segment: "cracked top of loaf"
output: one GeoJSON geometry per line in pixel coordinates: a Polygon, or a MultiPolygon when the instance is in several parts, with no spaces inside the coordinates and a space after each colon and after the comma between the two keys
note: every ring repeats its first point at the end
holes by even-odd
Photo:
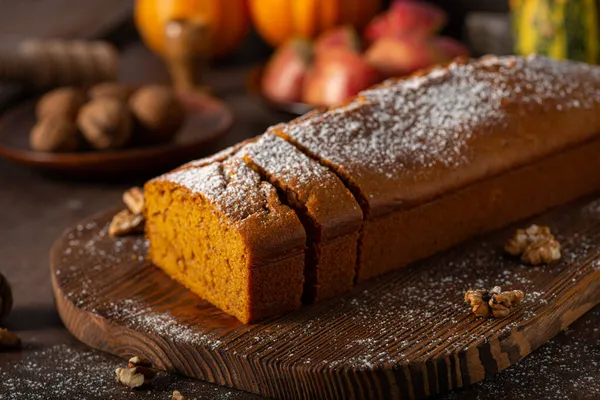
{"type": "Polygon", "coordinates": [[[316,112],[287,124],[279,125],[271,129],[336,171],[360,198],[367,213],[374,215],[420,204],[445,193],[584,141],[600,134],[600,67],[569,61],[557,61],[541,56],[519,57],[515,56],[503,57],[488,56],[475,60],[460,60],[402,79],[392,79],[364,92],[344,105],[321,112],[316,112]]]}
{"type": "Polygon", "coordinates": [[[305,209],[314,224],[318,226],[323,240],[333,239],[343,235],[357,232],[362,222],[362,211],[352,195],[334,173],[311,158],[306,156],[290,143],[275,135],[267,133],[240,149],[240,155],[248,162],[255,165],[268,175],[268,179],[282,189],[288,199],[288,204],[305,209]]]}
{"type": "Polygon", "coordinates": [[[206,199],[222,217],[235,226],[244,236],[249,247],[256,250],[255,259],[264,260],[289,252],[302,252],[306,241],[304,230],[293,210],[281,203],[276,190],[270,183],[262,181],[260,176],[239,157],[234,156],[229,158],[223,152],[224,161],[200,162],[186,165],[152,180],[151,182],[164,182],[174,184],[189,191],[191,195],[199,195],[206,199]],[[278,240],[267,241],[263,240],[266,235],[272,235],[278,240]]]}

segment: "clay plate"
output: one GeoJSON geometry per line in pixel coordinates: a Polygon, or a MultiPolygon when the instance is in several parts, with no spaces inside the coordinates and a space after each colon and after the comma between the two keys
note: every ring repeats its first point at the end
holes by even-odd
{"type": "Polygon", "coordinates": [[[257,66],[249,72],[247,83],[248,90],[259,97],[266,105],[275,110],[298,116],[302,115],[312,110],[316,107],[307,103],[301,102],[284,102],[271,99],[262,92],[261,87],[261,81],[264,68],[263,66],[257,66]]]}
{"type": "Polygon", "coordinates": [[[178,94],[187,112],[186,122],[173,142],[163,145],[132,148],[103,152],[86,151],[75,153],[44,153],[33,151],[29,145],[29,133],[35,122],[35,101],[29,101],[21,104],[6,112],[0,120],[0,156],[21,164],[49,171],[72,175],[94,175],[99,176],[163,170],[213,150],[209,146],[225,134],[233,122],[233,116],[230,110],[223,102],[200,92],[187,92],[178,94]]]}

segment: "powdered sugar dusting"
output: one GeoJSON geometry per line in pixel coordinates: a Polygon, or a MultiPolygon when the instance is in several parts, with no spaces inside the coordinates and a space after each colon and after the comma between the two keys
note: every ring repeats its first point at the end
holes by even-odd
{"type": "Polygon", "coordinates": [[[156,179],[165,180],[187,188],[193,193],[201,195],[214,205],[216,209],[234,221],[243,220],[251,215],[261,212],[268,211],[269,197],[273,195],[274,188],[269,189],[257,173],[244,163],[242,159],[234,157],[222,163],[217,162],[198,168],[191,167],[174,171],[156,179]]]}
{"type": "Polygon", "coordinates": [[[27,352],[34,353],[16,362],[0,368],[0,397],[4,400],[24,400],[97,399],[108,400],[129,398],[151,400],[170,400],[173,390],[179,390],[189,399],[203,400],[248,399],[257,397],[241,392],[198,381],[194,381],[160,371],[150,386],[135,391],[115,382],[115,368],[126,366],[127,361],[79,346],[60,344],[37,351],[26,348],[27,352]]]}
{"type": "Polygon", "coordinates": [[[274,134],[267,133],[255,142],[243,147],[240,151],[240,155],[249,163],[258,169],[265,178],[287,195],[287,201],[294,207],[301,208],[300,213],[307,213],[310,219],[318,225],[332,229],[324,229],[323,235],[332,237],[357,231],[362,221],[362,215],[360,208],[352,195],[335,174],[297,149],[296,147],[274,134]]]}
{"type": "Polygon", "coordinates": [[[493,375],[482,382],[467,388],[449,393],[438,399],[442,400],[475,399],[475,400],[502,399],[527,400],[532,399],[567,399],[594,400],[600,398],[600,347],[593,344],[600,339],[600,329],[597,322],[600,317],[600,306],[596,308],[575,324],[577,328],[573,330],[569,329],[561,333],[557,337],[528,356],[520,362],[499,374],[493,375]]]}
{"type": "Polygon", "coordinates": [[[125,326],[131,327],[135,329],[140,329],[146,332],[151,332],[162,337],[167,337],[172,341],[176,343],[183,343],[194,346],[200,347],[204,347],[212,351],[217,350],[222,343],[217,334],[203,333],[199,329],[194,329],[188,324],[184,323],[179,319],[172,315],[169,310],[159,311],[151,307],[147,307],[132,299],[127,299],[112,304],[107,308],[102,310],[102,314],[111,320],[119,320],[125,326]]]}
{"type": "MultiPolygon", "coordinates": [[[[331,164],[349,181],[358,185],[366,198],[376,197],[381,194],[399,199],[412,194],[402,192],[405,182],[426,179],[428,171],[440,169],[454,169],[472,162],[471,142],[484,135],[502,135],[519,131],[510,115],[532,112],[542,113],[549,112],[556,113],[575,108],[588,109],[600,103],[600,68],[574,62],[559,62],[537,56],[533,57],[488,57],[466,63],[454,63],[445,69],[435,69],[424,75],[401,80],[390,80],[379,86],[364,92],[350,103],[321,114],[277,127],[300,146],[331,164]],[[398,185],[385,185],[387,181],[398,185]]],[[[486,156],[478,151],[476,156],[486,156]]]]}
{"type": "Polygon", "coordinates": [[[269,134],[265,134],[254,143],[249,144],[242,149],[241,155],[247,154],[252,159],[271,175],[282,181],[293,182],[299,186],[319,186],[335,178],[329,170],[306,156],[289,143],[275,135],[269,134]]]}

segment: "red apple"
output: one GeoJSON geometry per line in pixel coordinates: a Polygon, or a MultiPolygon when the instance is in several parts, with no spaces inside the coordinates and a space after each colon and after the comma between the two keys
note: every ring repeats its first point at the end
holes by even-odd
{"type": "Polygon", "coordinates": [[[382,38],[376,41],[368,50],[365,55],[367,62],[379,71],[380,74],[385,77],[400,76],[409,74],[415,71],[446,60],[445,55],[432,39],[417,37],[406,37],[402,38],[382,38]]]}
{"type": "Polygon", "coordinates": [[[361,41],[355,29],[351,26],[342,26],[327,31],[320,35],[317,39],[314,46],[316,56],[321,53],[330,51],[332,49],[338,49],[340,48],[345,49],[359,53],[361,50],[361,41]]]}
{"type": "Polygon", "coordinates": [[[433,39],[435,44],[442,52],[449,61],[457,57],[469,57],[469,51],[463,44],[456,40],[450,37],[442,36],[438,36],[433,39]]]}
{"type": "Polygon", "coordinates": [[[393,37],[414,36],[427,37],[436,33],[446,22],[446,14],[442,9],[429,3],[413,1],[400,1],[392,4],[388,11],[374,18],[365,30],[365,37],[368,42],[372,43],[381,38],[386,37],[393,37]]]}
{"type": "Polygon", "coordinates": [[[300,39],[293,39],[282,46],[278,48],[265,67],[261,83],[261,88],[264,95],[275,101],[280,101],[289,102],[301,100],[303,83],[311,62],[312,56],[312,45],[307,41],[300,39]]]}
{"type": "Polygon", "coordinates": [[[321,106],[329,106],[338,105],[379,81],[379,76],[376,70],[372,67],[357,53],[344,49],[336,49],[319,55],[305,82],[303,97],[304,101],[310,104],[321,106]]]}

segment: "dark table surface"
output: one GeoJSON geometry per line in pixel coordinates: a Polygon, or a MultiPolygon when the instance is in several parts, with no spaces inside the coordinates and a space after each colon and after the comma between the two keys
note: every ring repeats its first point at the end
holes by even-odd
{"type": "MultiPolygon", "coordinates": [[[[0,271],[8,278],[14,291],[15,305],[12,314],[1,323],[21,336],[24,343],[23,351],[0,353],[0,399],[128,399],[132,398],[155,399],[168,399],[174,389],[193,399],[253,399],[258,397],[246,393],[163,373],[148,390],[131,391],[114,383],[114,369],[124,364],[123,360],[91,350],[74,339],[64,328],[54,307],[48,269],[48,250],[62,230],[89,215],[119,203],[123,190],[133,185],[140,184],[150,176],[122,177],[118,180],[75,180],[47,175],[0,160],[0,271]]],[[[443,399],[531,399],[554,398],[587,399],[600,398],[600,307],[596,307],[550,342],[513,367],[478,384],[444,395],[443,399]]],[[[224,62],[210,72],[207,81],[235,113],[236,121],[230,133],[217,147],[223,147],[262,132],[266,127],[289,117],[269,109],[245,90],[247,72],[251,66],[224,62]]],[[[130,82],[167,82],[167,76],[161,63],[138,43],[134,42],[123,47],[121,74],[123,80],[130,82]]]]}

